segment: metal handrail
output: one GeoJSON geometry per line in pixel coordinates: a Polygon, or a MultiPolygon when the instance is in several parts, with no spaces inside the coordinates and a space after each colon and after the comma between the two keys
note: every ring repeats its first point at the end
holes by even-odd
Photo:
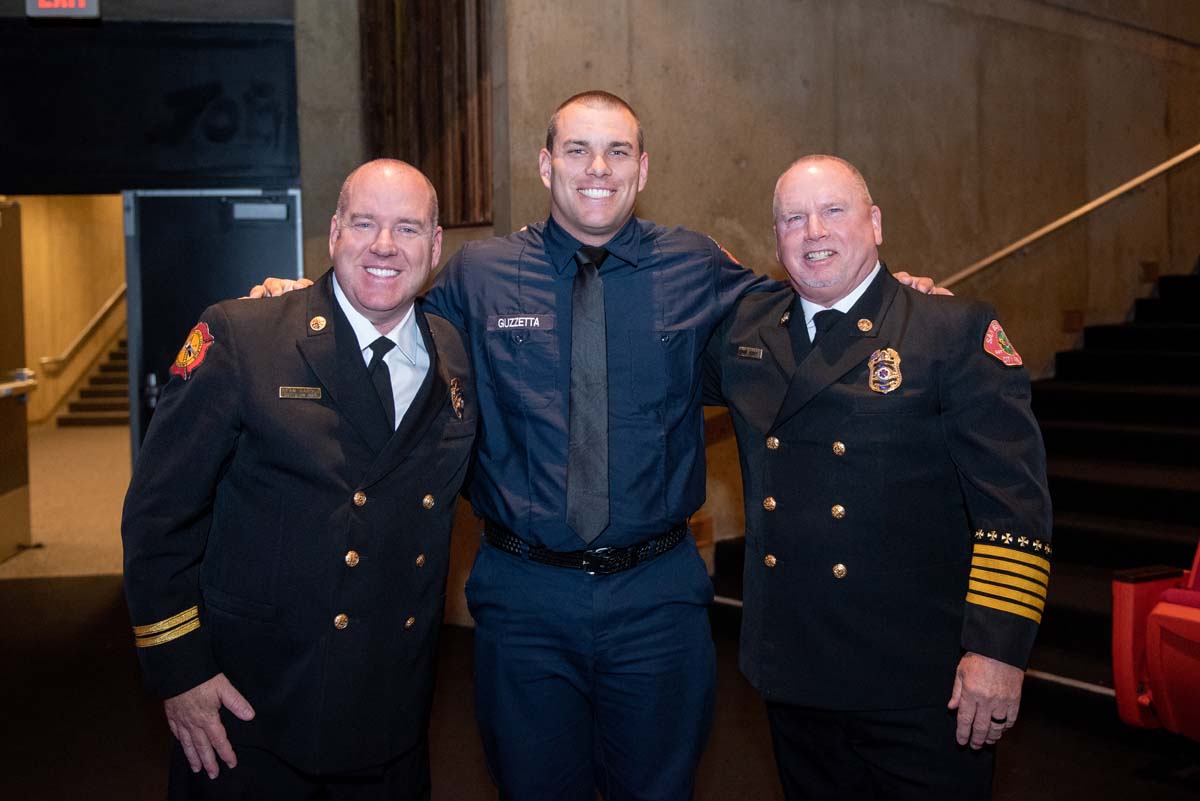
{"type": "Polygon", "coordinates": [[[1198,144],[1132,179],[1112,190],[979,261],[973,263],[962,270],[939,282],[940,286],[949,287],[976,274],[1055,231],[1080,218],[1200,153],[1200,142],[1198,144]]]}
{"type": "Polygon", "coordinates": [[[52,357],[41,356],[39,363],[49,375],[58,375],[65,367],[66,363],[71,360],[104,320],[114,307],[125,297],[126,289],[126,284],[122,283],[85,326],[83,330],[71,343],[60,356],[52,357]]]}

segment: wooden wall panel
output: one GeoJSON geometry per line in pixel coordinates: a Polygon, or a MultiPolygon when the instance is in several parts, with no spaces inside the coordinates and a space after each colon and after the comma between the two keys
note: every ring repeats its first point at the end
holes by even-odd
{"type": "Polygon", "coordinates": [[[32,423],[48,419],[112,337],[125,327],[124,304],[111,313],[105,325],[58,377],[49,377],[39,366],[41,356],[57,356],[71,343],[101,306],[125,280],[124,237],[120,195],[77,196],[10,196],[21,205],[25,329],[27,365],[39,373],[39,388],[30,397],[29,418],[32,423]]]}

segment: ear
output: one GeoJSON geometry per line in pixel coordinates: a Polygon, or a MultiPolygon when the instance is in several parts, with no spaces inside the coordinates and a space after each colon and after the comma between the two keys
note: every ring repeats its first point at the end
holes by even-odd
{"type": "Polygon", "coordinates": [[[331,261],[334,257],[335,244],[340,234],[337,215],[335,213],[331,218],[329,240],[329,251],[331,261]]]}
{"type": "Polygon", "coordinates": [[[437,269],[440,263],[443,240],[443,228],[438,226],[433,237],[432,248],[432,259],[431,264],[433,269],[437,269]]]}
{"type": "Polygon", "coordinates": [[[552,156],[548,150],[541,148],[539,155],[539,174],[544,185],[547,189],[551,189],[552,163],[552,156]]]}
{"type": "Polygon", "coordinates": [[[648,153],[643,152],[639,159],[639,175],[638,190],[639,192],[643,190],[646,184],[648,175],[648,153]]]}
{"type": "Polygon", "coordinates": [[[882,245],[883,241],[882,226],[882,218],[881,211],[878,206],[873,205],[870,211],[872,224],[875,234],[875,243],[877,246],[882,245]]]}

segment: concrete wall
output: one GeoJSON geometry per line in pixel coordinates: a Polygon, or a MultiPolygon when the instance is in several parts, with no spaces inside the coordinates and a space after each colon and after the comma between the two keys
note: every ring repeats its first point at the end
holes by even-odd
{"type": "MultiPolygon", "coordinates": [[[[854,161],[866,175],[883,213],[884,257],[892,268],[944,278],[1200,141],[1200,6],[1168,0],[716,0],[621,0],[604,6],[549,0],[493,0],[498,47],[494,57],[497,152],[497,231],[515,228],[546,215],[547,199],[535,169],[547,118],[559,101],[583,89],[604,88],[622,95],[638,109],[646,131],[651,176],[637,208],[639,215],[708,232],[755,270],[777,274],[769,207],[774,180],[793,158],[808,152],[833,152],[854,161]]],[[[1079,332],[1063,330],[1063,312],[1080,312],[1085,323],[1119,321],[1153,285],[1142,277],[1191,270],[1200,254],[1200,159],[955,288],[958,294],[989,299],[1035,375],[1047,374],[1056,350],[1073,347],[1079,332]]],[[[710,447],[709,505],[704,512],[720,537],[741,533],[740,487],[731,447],[710,447]]]]}

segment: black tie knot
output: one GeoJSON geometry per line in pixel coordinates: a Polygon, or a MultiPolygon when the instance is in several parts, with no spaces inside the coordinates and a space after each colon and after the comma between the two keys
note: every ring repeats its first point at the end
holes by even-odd
{"type": "Polygon", "coordinates": [[[607,248],[599,246],[582,246],[574,255],[575,260],[580,267],[587,265],[592,265],[598,270],[605,260],[608,254],[607,248]]]}
{"type": "Polygon", "coordinates": [[[395,343],[387,337],[381,336],[371,343],[369,346],[373,353],[368,369],[368,373],[373,373],[384,357],[391,349],[395,347],[395,343]]]}
{"type": "Polygon", "coordinates": [[[844,313],[835,309],[828,309],[815,314],[813,320],[817,334],[820,335],[830,330],[844,314],[844,313]]]}

